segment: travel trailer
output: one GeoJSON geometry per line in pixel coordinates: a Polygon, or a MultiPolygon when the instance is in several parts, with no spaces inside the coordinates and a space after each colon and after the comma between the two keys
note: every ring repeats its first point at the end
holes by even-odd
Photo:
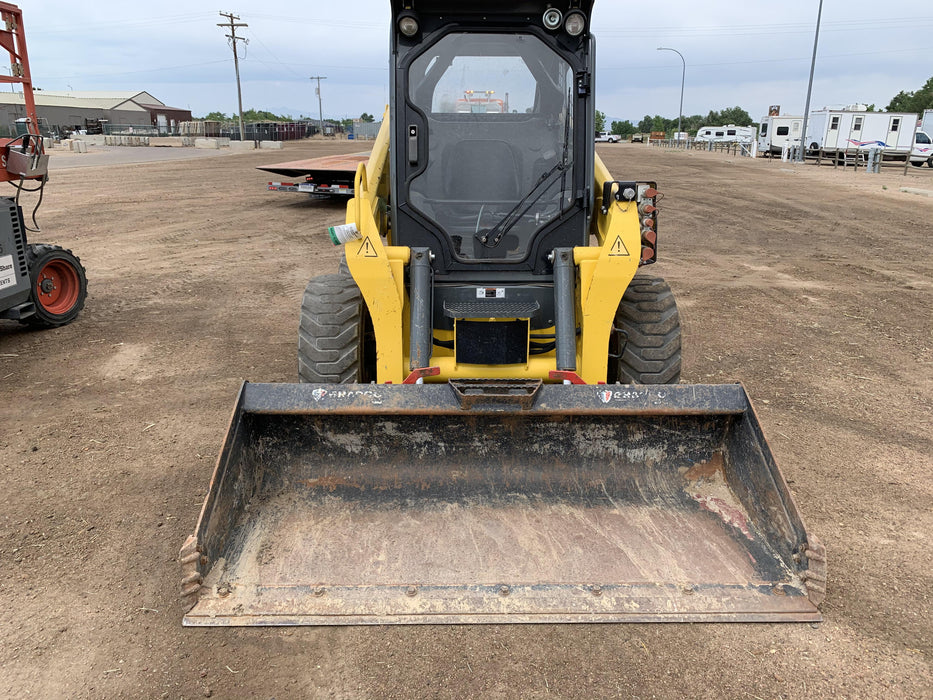
{"type": "Polygon", "coordinates": [[[696,141],[703,142],[726,143],[750,143],[755,140],[755,127],[747,126],[726,125],[724,126],[710,126],[702,127],[697,131],[696,141]]]}
{"type": "Polygon", "coordinates": [[[759,123],[758,148],[760,154],[770,153],[781,154],[786,144],[794,145],[799,144],[803,118],[799,116],[779,116],[773,115],[763,117],[759,123]]]}

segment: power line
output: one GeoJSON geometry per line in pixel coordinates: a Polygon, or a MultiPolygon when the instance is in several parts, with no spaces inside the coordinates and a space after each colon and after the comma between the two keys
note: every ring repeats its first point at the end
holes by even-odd
{"type": "Polygon", "coordinates": [[[109,72],[96,74],[84,72],[77,74],[65,76],[47,76],[43,79],[50,81],[61,81],[69,79],[82,78],[95,78],[142,74],[149,73],[172,72],[174,77],[177,77],[174,72],[181,69],[192,68],[226,63],[226,59],[223,60],[202,62],[189,64],[137,70],[131,71],[109,72]]]}
{"type": "MultiPolygon", "coordinates": [[[[797,23],[769,24],[766,28],[759,25],[718,25],[696,26],[652,26],[653,36],[674,35],[684,37],[697,37],[727,35],[740,36],[790,34],[809,34],[812,28],[805,24],[797,23]]],[[[869,30],[876,32],[880,29],[885,30],[901,28],[915,29],[919,27],[929,26],[933,21],[933,16],[920,17],[860,20],[847,20],[830,23],[824,23],[823,32],[853,32],[869,30]]],[[[638,30],[605,28],[597,32],[598,37],[632,37],[643,36],[643,32],[638,30]]]]}
{"type": "Polygon", "coordinates": [[[63,26],[53,26],[43,25],[39,28],[34,30],[30,28],[30,36],[41,36],[53,34],[73,34],[77,31],[114,28],[143,27],[176,24],[188,24],[192,21],[208,17],[212,13],[204,12],[195,14],[160,17],[150,17],[142,19],[110,20],[98,22],[78,22],[63,26]]]}

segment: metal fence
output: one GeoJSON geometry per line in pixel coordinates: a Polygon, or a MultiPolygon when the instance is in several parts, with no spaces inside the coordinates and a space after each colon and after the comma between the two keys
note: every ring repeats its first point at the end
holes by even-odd
{"type": "Polygon", "coordinates": [[[354,139],[363,140],[371,140],[375,139],[382,125],[382,121],[375,122],[362,122],[358,124],[354,124],[352,131],[352,135],[354,139]]]}
{"type": "MultiPolygon", "coordinates": [[[[319,131],[319,126],[311,122],[302,121],[298,122],[261,122],[244,124],[244,136],[246,141],[284,141],[308,138],[319,131]]],[[[240,141],[240,132],[238,123],[223,124],[220,129],[220,136],[229,138],[236,141],[240,141]]]]}
{"type": "Polygon", "coordinates": [[[153,137],[156,136],[174,136],[178,135],[178,129],[167,126],[159,126],[132,124],[111,124],[110,122],[101,124],[101,133],[105,135],[120,135],[143,136],[153,137]]]}
{"type": "MultiPolygon", "coordinates": [[[[933,167],[925,168],[911,164],[904,151],[896,151],[881,149],[847,149],[836,151],[807,151],[804,161],[818,166],[830,165],[834,168],[848,169],[870,173],[900,170],[904,176],[913,173],[923,176],[928,173],[933,177],[933,167]]],[[[758,153],[757,142],[745,143],[720,143],[687,139],[654,139],[648,141],[648,146],[679,150],[699,150],[722,153],[736,157],[758,157],[781,162],[792,162],[798,159],[798,146],[787,146],[782,153],[767,152],[758,153]]]]}
{"type": "Polygon", "coordinates": [[[755,157],[757,153],[757,142],[717,142],[688,138],[686,139],[648,139],[649,146],[683,150],[698,150],[723,153],[738,157],[755,157]]]}
{"type": "MultiPolygon", "coordinates": [[[[908,154],[904,151],[877,148],[861,149],[823,150],[806,151],[804,161],[820,166],[829,165],[836,169],[850,169],[854,172],[860,170],[869,173],[879,173],[885,170],[900,170],[905,176],[911,173],[924,174],[929,171],[933,175],[933,168],[921,169],[922,165],[911,164],[908,154]]],[[[784,162],[795,162],[799,160],[799,146],[786,146],[781,154],[767,153],[766,157],[784,162]]]]}

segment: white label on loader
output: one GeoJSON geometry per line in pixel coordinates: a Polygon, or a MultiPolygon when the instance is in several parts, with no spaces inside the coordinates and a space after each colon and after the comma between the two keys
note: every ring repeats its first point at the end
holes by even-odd
{"type": "Polygon", "coordinates": [[[0,289],[13,286],[16,282],[16,270],[13,257],[12,255],[8,255],[0,257],[0,289]]]}
{"type": "Polygon", "coordinates": [[[500,299],[505,298],[505,288],[498,288],[478,287],[476,290],[476,298],[479,299],[495,298],[500,299]]]}
{"type": "Polygon", "coordinates": [[[340,401],[352,401],[363,398],[367,398],[371,401],[373,405],[381,405],[383,400],[382,394],[373,390],[346,390],[317,388],[311,392],[316,403],[325,398],[340,401]]]}
{"type": "Polygon", "coordinates": [[[615,390],[603,389],[598,392],[598,396],[601,402],[605,404],[614,400],[619,401],[627,401],[645,399],[650,400],[657,404],[666,398],[667,393],[661,390],[615,390]]]}

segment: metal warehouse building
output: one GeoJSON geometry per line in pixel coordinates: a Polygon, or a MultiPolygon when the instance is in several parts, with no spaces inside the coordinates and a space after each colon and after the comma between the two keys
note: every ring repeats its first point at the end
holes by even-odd
{"type": "MultiPolygon", "coordinates": [[[[54,133],[62,135],[68,132],[84,129],[90,125],[105,122],[108,133],[126,131],[169,134],[177,132],[179,123],[192,120],[191,111],[170,107],[147,92],[58,92],[39,90],[34,92],[37,111],[41,125],[54,133]]],[[[0,135],[4,132],[15,133],[14,123],[18,119],[25,117],[25,106],[22,92],[0,92],[0,135]]]]}

